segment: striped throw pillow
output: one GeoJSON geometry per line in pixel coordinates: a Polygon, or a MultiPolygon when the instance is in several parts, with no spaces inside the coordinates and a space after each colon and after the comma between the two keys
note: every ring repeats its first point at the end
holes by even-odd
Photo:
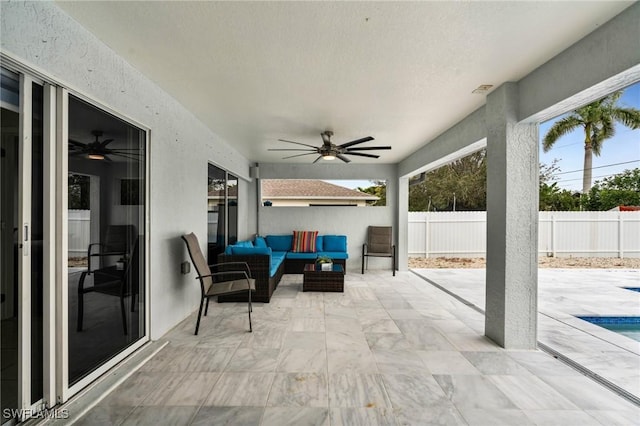
{"type": "Polygon", "coordinates": [[[293,231],[293,239],[292,252],[297,252],[316,253],[316,239],[319,231],[293,231]]]}

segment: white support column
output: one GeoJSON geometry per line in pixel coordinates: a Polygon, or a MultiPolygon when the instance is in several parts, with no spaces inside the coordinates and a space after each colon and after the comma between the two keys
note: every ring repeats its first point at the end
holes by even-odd
{"type": "Polygon", "coordinates": [[[487,147],[487,251],[485,335],[507,349],[532,349],[536,347],[537,320],[538,194],[539,189],[538,176],[538,124],[518,123],[518,87],[516,83],[506,83],[487,96],[486,122],[488,134],[487,147]]]}
{"type": "Polygon", "coordinates": [[[408,271],[408,222],[409,218],[408,214],[409,196],[409,179],[405,177],[398,179],[398,186],[397,191],[398,195],[397,202],[397,241],[396,245],[397,267],[399,271],[408,271]]]}

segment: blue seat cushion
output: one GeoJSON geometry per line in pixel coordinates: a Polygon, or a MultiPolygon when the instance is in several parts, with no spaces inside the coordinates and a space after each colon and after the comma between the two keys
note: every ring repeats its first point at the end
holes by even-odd
{"type": "Polygon", "coordinates": [[[270,269],[269,273],[270,277],[274,277],[275,276],[278,269],[282,263],[283,261],[284,263],[286,253],[284,252],[272,252],[272,254],[270,264],[270,269]]]}
{"type": "Polygon", "coordinates": [[[270,248],[266,247],[267,248],[253,247],[231,246],[231,254],[234,255],[271,255],[272,252],[270,248]]]}
{"type": "Polygon", "coordinates": [[[285,255],[287,259],[307,259],[314,260],[318,257],[318,253],[297,252],[289,252],[285,255]]]}
{"type": "Polygon", "coordinates": [[[266,238],[267,245],[274,251],[290,251],[292,248],[293,238],[293,234],[289,235],[267,235],[266,238]]]}
{"type": "Polygon", "coordinates": [[[346,236],[342,235],[323,235],[323,251],[328,252],[347,252],[347,240],[346,236]]]}
{"type": "Polygon", "coordinates": [[[332,259],[338,259],[342,260],[347,259],[349,257],[347,252],[342,252],[325,251],[317,253],[320,256],[324,256],[328,257],[332,259]]]}

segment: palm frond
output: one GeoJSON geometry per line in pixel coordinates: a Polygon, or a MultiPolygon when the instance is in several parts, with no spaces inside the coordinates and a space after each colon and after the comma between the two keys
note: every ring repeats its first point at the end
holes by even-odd
{"type": "Polygon", "coordinates": [[[611,116],[617,121],[634,130],[636,129],[640,129],[640,110],[633,108],[615,108],[611,110],[611,116]]]}
{"type": "Polygon", "coordinates": [[[577,128],[582,126],[584,122],[578,115],[572,114],[556,122],[547,132],[543,140],[543,148],[544,152],[548,152],[558,139],[566,134],[570,133],[577,128]]]}

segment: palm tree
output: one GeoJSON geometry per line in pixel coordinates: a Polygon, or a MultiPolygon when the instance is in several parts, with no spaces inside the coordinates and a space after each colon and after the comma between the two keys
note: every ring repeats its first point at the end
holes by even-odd
{"type": "Polygon", "coordinates": [[[591,189],[592,173],[592,158],[593,154],[599,157],[604,141],[614,136],[615,132],[615,122],[619,122],[632,129],[640,129],[640,110],[633,108],[624,108],[617,105],[617,101],[622,96],[622,91],[617,91],[599,100],[577,109],[555,123],[548,131],[543,140],[543,152],[549,151],[558,139],[564,135],[582,127],[585,135],[584,146],[585,151],[583,173],[583,185],[582,192],[586,193],[591,189]]]}

